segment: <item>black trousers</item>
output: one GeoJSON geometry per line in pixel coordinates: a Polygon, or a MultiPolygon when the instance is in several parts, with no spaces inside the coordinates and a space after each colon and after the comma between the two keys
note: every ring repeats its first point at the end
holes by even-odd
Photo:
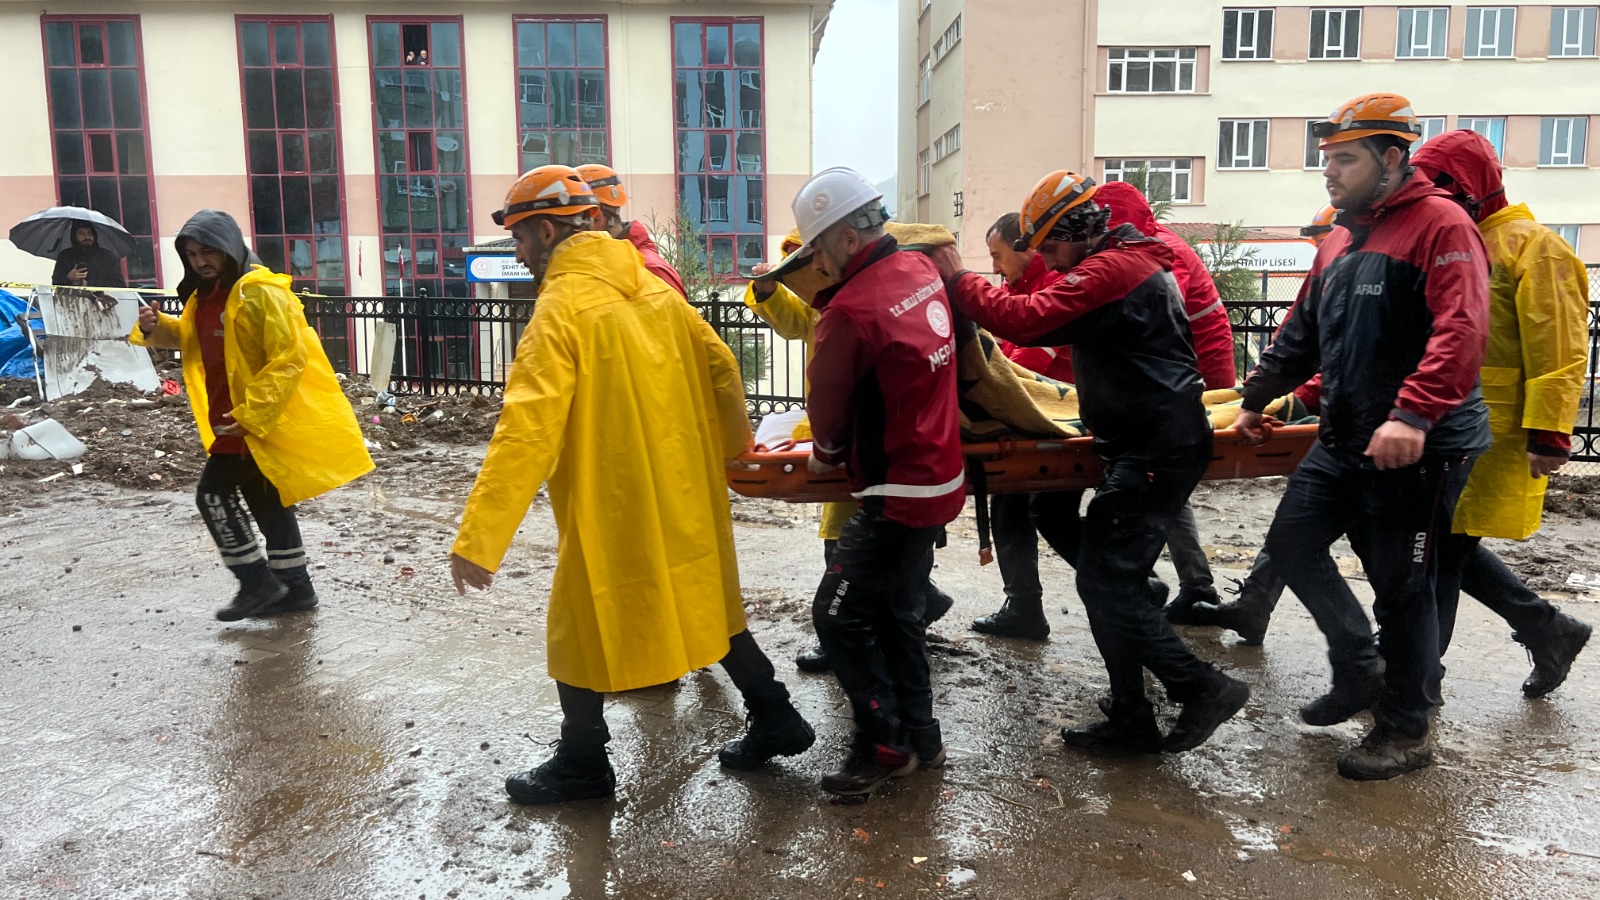
{"type": "Polygon", "coordinates": [[[1461,592],[1469,594],[1503,619],[1516,631],[1525,635],[1539,633],[1551,623],[1557,614],[1556,607],[1530,589],[1501,559],[1481,544],[1481,538],[1463,534],[1451,534],[1444,544],[1445,558],[1438,594],[1441,657],[1452,641],[1461,592]]]}
{"type": "MultiPolygon", "coordinates": [[[[774,666],[746,629],[731,637],[729,651],[720,663],[743,698],[748,713],[755,715],[789,704],[789,696],[786,686],[776,679],[774,666]]],[[[558,695],[563,714],[562,737],[564,752],[582,757],[602,753],[611,736],[603,715],[604,694],[557,681],[558,695]]]]}
{"type": "Polygon", "coordinates": [[[1272,564],[1309,610],[1328,640],[1335,684],[1375,669],[1380,655],[1385,665],[1385,688],[1373,712],[1377,729],[1413,739],[1426,735],[1441,675],[1437,588],[1444,560],[1440,545],[1448,538],[1454,510],[1474,459],[1426,457],[1415,466],[1385,471],[1334,456],[1319,442],[1314,445],[1291,478],[1265,540],[1272,564]],[[1365,613],[1327,551],[1339,536],[1348,536],[1375,594],[1374,611],[1381,637],[1375,642],[1365,613]]]}
{"type": "Polygon", "coordinates": [[[888,745],[903,750],[909,748],[909,729],[929,727],[934,723],[929,668],[925,651],[925,604],[932,550],[942,531],[940,527],[912,528],[884,517],[882,500],[868,499],[845,526],[815,597],[812,615],[821,646],[831,661],[835,675],[851,703],[859,741],[888,745]]]}
{"type": "MultiPolygon", "coordinates": [[[[1038,549],[1039,533],[1034,524],[1032,511],[1035,494],[997,494],[990,497],[990,519],[995,555],[1002,578],[1004,593],[1008,603],[1028,608],[1042,606],[1043,590],[1038,567],[1038,549]]],[[[1081,499],[1081,492],[1074,492],[1075,497],[1081,499]]]]}
{"type": "Polygon", "coordinates": [[[284,576],[304,574],[307,561],[294,508],[283,506],[278,490],[262,472],[252,456],[245,454],[213,454],[208,459],[198,483],[196,501],[203,519],[228,567],[241,580],[263,577],[269,570],[284,576]],[[266,549],[257,540],[251,517],[260,530],[266,549]]]}

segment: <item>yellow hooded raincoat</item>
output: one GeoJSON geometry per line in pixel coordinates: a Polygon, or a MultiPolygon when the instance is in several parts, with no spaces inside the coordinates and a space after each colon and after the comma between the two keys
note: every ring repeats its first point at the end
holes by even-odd
{"type": "Polygon", "coordinates": [[[453,553],[490,570],[498,569],[541,483],[547,482],[560,539],[547,620],[548,671],[559,682],[603,693],[661,684],[725,657],[731,636],[745,629],[723,460],[746,450],[752,444],[740,369],[731,351],[683,297],[649,272],[633,246],[600,233],[582,233],[565,240],[552,254],[532,319],[517,349],[498,426],[465,510],[453,553]]]}
{"type": "MultiPolygon", "coordinates": [[[[235,421],[245,428],[247,446],[264,475],[275,485],[285,506],[291,506],[354,480],[374,468],[350,405],[337,380],[317,335],[305,320],[303,303],[291,292],[292,278],[256,265],[236,282],[226,301],[224,320],[226,365],[235,421]]],[[[203,361],[194,320],[196,304],[191,297],[180,318],[162,314],[154,331],[146,336],[136,324],[129,339],[136,345],[180,350],[187,392],[204,447],[210,448],[215,436],[210,426],[203,361]]]]}
{"type": "Polygon", "coordinates": [[[1526,206],[1518,204],[1496,212],[1479,224],[1491,264],[1491,300],[1488,346],[1482,369],[1482,389],[1488,407],[1493,443],[1475,465],[1455,513],[1454,528],[1458,532],[1485,537],[1525,540],[1539,528],[1548,479],[1530,477],[1527,458],[1529,430],[1573,432],[1584,375],[1588,336],[1588,283],[1582,263],[1558,235],[1537,223],[1526,206]]]}

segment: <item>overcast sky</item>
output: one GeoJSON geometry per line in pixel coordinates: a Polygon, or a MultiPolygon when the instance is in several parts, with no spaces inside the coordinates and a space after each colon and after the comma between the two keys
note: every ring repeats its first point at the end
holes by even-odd
{"type": "Polygon", "coordinates": [[[898,21],[897,0],[836,0],[814,68],[814,108],[813,161],[815,170],[842,165],[856,169],[874,183],[881,183],[896,174],[898,129],[897,40],[898,21]]]}

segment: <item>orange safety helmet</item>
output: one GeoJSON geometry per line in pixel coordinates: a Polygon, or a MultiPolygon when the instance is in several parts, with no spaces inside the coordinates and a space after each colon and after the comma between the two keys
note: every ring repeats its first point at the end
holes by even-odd
{"type": "Polygon", "coordinates": [[[1331,205],[1327,205],[1314,216],[1310,224],[1300,229],[1300,235],[1311,240],[1315,244],[1320,246],[1334,227],[1334,220],[1338,210],[1331,205]]]}
{"type": "Polygon", "coordinates": [[[577,172],[594,192],[599,203],[611,207],[620,207],[627,204],[629,197],[622,185],[618,175],[611,167],[600,164],[585,164],[577,167],[577,172]]]}
{"type": "Polygon", "coordinates": [[[1098,189],[1097,183],[1091,178],[1064,170],[1057,170],[1047,175],[1037,183],[1024,203],[1020,213],[1021,236],[1014,245],[1018,251],[1038,248],[1053,231],[1061,230],[1071,235],[1070,240],[1086,240],[1092,233],[1092,221],[1066,221],[1069,212],[1090,202],[1098,189]]]}
{"type": "Polygon", "coordinates": [[[1422,132],[1409,100],[1403,96],[1393,93],[1374,93],[1355,98],[1340,106],[1327,120],[1311,124],[1312,135],[1320,139],[1319,149],[1327,150],[1331,145],[1381,135],[1389,135],[1410,143],[1420,140],[1422,132]]]}
{"type": "Polygon", "coordinates": [[[492,216],[495,223],[509,229],[517,222],[535,215],[566,216],[598,212],[598,200],[593,191],[574,168],[560,165],[546,165],[530,170],[519,177],[505,196],[504,209],[493,211],[492,216]]]}

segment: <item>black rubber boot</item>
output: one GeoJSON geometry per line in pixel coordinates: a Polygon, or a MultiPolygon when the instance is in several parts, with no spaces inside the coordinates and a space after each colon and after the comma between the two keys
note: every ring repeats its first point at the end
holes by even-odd
{"type": "Polygon", "coordinates": [[[1303,706],[1301,710],[1301,719],[1308,724],[1315,726],[1330,726],[1346,721],[1358,713],[1371,708],[1380,697],[1384,687],[1384,679],[1381,673],[1374,671],[1365,671],[1342,677],[1336,675],[1333,688],[1330,692],[1303,706]]]}
{"type": "Polygon", "coordinates": [[[809,749],[815,741],[814,730],[791,704],[786,701],[769,712],[748,714],[745,734],[739,739],[725,746],[719,753],[719,759],[724,766],[737,770],[752,770],[760,767],[773,757],[798,755],[809,749]]]}
{"type": "Polygon", "coordinates": [[[1218,672],[1210,685],[1204,693],[1184,704],[1172,728],[1163,740],[1162,748],[1168,752],[1183,752],[1197,747],[1206,741],[1220,725],[1238,713],[1249,699],[1251,689],[1245,683],[1218,672]]]}
{"type": "Polygon", "coordinates": [[[1360,744],[1343,754],[1337,764],[1338,771],[1345,778],[1357,780],[1387,780],[1427,766],[1431,763],[1432,746],[1428,736],[1417,738],[1405,738],[1385,733],[1376,727],[1360,744]]]}
{"type": "Polygon", "coordinates": [[[798,654],[795,661],[797,667],[800,671],[814,674],[825,673],[831,671],[832,665],[822,647],[818,646],[798,654]]]}
{"type": "Polygon", "coordinates": [[[1042,598],[1030,601],[1008,598],[996,613],[973,620],[970,628],[978,633],[995,636],[1033,640],[1044,640],[1049,637],[1050,627],[1042,608],[1042,598]]]}
{"type": "Polygon", "coordinates": [[[262,615],[273,615],[311,610],[318,606],[319,599],[306,566],[301,566],[296,568],[276,571],[277,576],[288,588],[288,594],[270,609],[263,612],[262,615]]]}
{"type": "Polygon", "coordinates": [[[905,776],[917,770],[920,761],[916,753],[882,744],[863,742],[858,738],[846,757],[840,769],[822,777],[821,786],[826,792],[839,796],[864,796],[893,778],[905,776]]]}
{"type": "Polygon", "coordinates": [[[1163,612],[1169,623],[1174,625],[1195,626],[1209,626],[1217,624],[1215,619],[1220,603],[1220,599],[1213,588],[1202,588],[1180,587],[1177,597],[1163,607],[1163,612]]]}
{"type": "Polygon", "coordinates": [[[236,571],[241,583],[239,589],[229,605],[218,610],[215,615],[218,620],[229,622],[257,616],[268,615],[276,611],[276,607],[289,595],[289,588],[272,573],[264,562],[258,567],[252,566],[236,571]]]}
{"type": "Polygon", "coordinates": [[[1149,702],[1117,705],[1109,699],[1102,699],[1097,703],[1107,719],[1076,728],[1063,728],[1060,733],[1063,741],[1067,746],[1095,752],[1127,754],[1157,753],[1161,750],[1162,736],[1149,702]]]}
{"type": "Polygon", "coordinates": [[[1512,637],[1526,648],[1533,664],[1533,670],[1522,685],[1523,693],[1530,699],[1541,698],[1554,691],[1566,680],[1573,662],[1585,646],[1592,633],[1591,626],[1567,614],[1558,612],[1546,627],[1536,634],[1515,633],[1512,637]]]}
{"type": "Polygon", "coordinates": [[[504,785],[511,801],[522,804],[547,804],[608,797],[615,793],[615,774],[603,748],[597,752],[569,750],[567,741],[562,741],[551,758],[530,771],[508,777],[504,785]]]}
{"type": "Polygon", "coordinates": [[[919,769],[935,769],[942,768],[946,761],[946,749],[942,739],[941,724],[935,719],[929,726],[908,728],[909,739],[913,753],[917,756],[919,769]]]}

